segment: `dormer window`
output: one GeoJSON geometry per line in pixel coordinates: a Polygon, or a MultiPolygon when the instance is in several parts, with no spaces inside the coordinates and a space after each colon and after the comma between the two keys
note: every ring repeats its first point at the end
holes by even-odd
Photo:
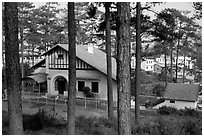
{"type": "Polygon", "coordinates": [[[63,59],[63,54],[58,54],[58,58],[56,59],[63,59]]]}

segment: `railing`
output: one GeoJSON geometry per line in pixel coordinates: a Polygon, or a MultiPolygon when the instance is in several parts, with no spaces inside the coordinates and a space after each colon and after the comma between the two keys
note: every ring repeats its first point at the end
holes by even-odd
{"type": "MultiPolygon", "coordinates": [[[[67,97],[62,95],[48,95],[43,93],[27,92],[22,92],[22,97],[23,101],[26,101],[31,102],[44,104],[51,105],[62,105],[67,106],[67,97]]],[[[85,108],[91,108],[107,110],[107,102],[106,100],[102,100],[98,98],[90,98],[84,97],[86,98],[76,98],[76,105],[79,106],[83,106],[85,108]]],[[[114,102],[115,107],[116,106],[116,102],[114,102]]]]}

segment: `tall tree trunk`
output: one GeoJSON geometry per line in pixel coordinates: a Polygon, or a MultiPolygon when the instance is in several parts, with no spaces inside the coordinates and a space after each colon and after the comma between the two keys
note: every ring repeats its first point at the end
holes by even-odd
{"type": "Polygon", "coordinates": [[[24,134],[23,129],[22,104],[21,100],[20,83],[20,75],[19,54],[18,33],[18,3],[16,2],[12,3],[10,2],[6,2],[4,3],[5,9],[4,14],[5,18],[4,21],[5,21],[4,25],[5,29],[5,54],[6,74],[7,85],[8,99],[8,106],[9,126],[9,134],[14,135],[20,135],[24,134]]]}
{"type": "Polygon", "coordinates": [[[165,48],[165,84],[167,87],[167,79],[168,81],[167,74],[167,48],[165,48]]]}
{"type": "Polygon", "coordinates": [[[185,81],[185,66],[186,68],[185,63],[185,59],[186,55],[184,50],[184,58],[183,71],[183,84],[185,81]]]}
{"type": "Polygon", "coordinates": [[[68,135],[74,135],[75,133],[75,113],[76,89],[76,38],[75,40],[76,36],[75,20],[74,5],[75,5],[74,2],[68,2],[68,29],[69,47],[69,76],[69,88],[68,92],[69,92],[68,96],[68,100],[67,117],[67,121],[68,135]]]}
{"type": "Polygon", "coordinates": [[[110,18],[110,3],[108,2],[106,2],[104,6],[105,6],[105,10],[106,24],[106,49],[107,55],[106,53],[107,65],[107,89],[108,105],[108,118],[111,120],[112,119],[114,115],[113,108],[113,97],[112,80],[112,71],[111,54],[111,35],[110,18]]]}
{"type": "MultiPolygon", "coordinates": [[[[21,49],[21,78],[25,77],[24,76],[24,52],[23,39],[23,30],[24,29],[20,28],[20,35],[21,49]]],[[[22,88],[21,89],[23,93],[24,90],[24,82],[22,79],[22,88]]]]}
{"type": "Polygon", "coordinates": [[[141,31],[141,26],[140,11],[141,7],[140,2],[137,2],[137,5],[136,9],[137,7],[136,18],[137,21],[136,26],[136,52],[135,50],[136,56],[136,62],[135,79],[136,84],[135,89],[136,87],[135,92],[135,122],[138,126],[139,122],[140,108],[139,101],[139,97],[141,90],[141,75],[140,77],[141,71],[141,39],[140,35],[141,31]]]}
{"type": "Polygon", "coordinates": [[[34,66],[34,44],[32,44],[32,66],[34,66]]]}
{"type": "Polygon", "coordinates": [[[2,49],[2,63],[3,67],[5,66],[4,59],[5,61],[4,56],[4,51],[2,49]]]}
{"type": "Polygon", "coordinates": [[[178,42],[176,52],[176,82],[177,84],[178,72],[178,63],[179,49],[180,43],[180,39],[178,39],[178,42]]]}
{"type": "Polygon", "coordinates": [[[117,5],[117,14],[118,20],[117,25],[117,81],[118,105],[118,134],[121,135],[126,135],[131,134],[131,130],[130,111],[130,95],[131,97],[130,90],[131,90],[130,85],[131,85],[130,80],[130,3],[128,2],[118,2],[117,5]]]}
{"type": "Polygon", "coordinates": [[[28,63],[30,67],[30,52],[29,51],[30,49],[27,50],[28,58],[28,63]]]}
{"type": "MultiPolygon", "coordinates": [[[[180,42],[180,38],[178,38],[178,42],[176,52],[176,82],[177,84],[178,72],[178,58],[179,54],[180,42]]],[[[181,22],[180,22],[179,26],[180,24],[179,29],[179,36],[180,34],[181,22]]]]}
{"type": "Polygon", "coordinates": [[[170,54],[171,67],[170,70],[170,83],[172,83],[173,77],[173,42],[170,46],[171,49],[170,54]]]}

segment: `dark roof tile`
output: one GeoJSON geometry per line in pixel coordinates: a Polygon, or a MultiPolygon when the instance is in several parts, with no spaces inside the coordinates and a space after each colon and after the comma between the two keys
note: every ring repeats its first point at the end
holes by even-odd
{"type": "Polygon", "coordinates": [[[167,88],[166,86],[166,90],[164,94],[164,98],[167,99],[179,100],[192,101],[196,101],[198,96],[198,94],[201,89],[199,85],[197,84],[191,84],[175,83],[168,83],[167,88]]]}

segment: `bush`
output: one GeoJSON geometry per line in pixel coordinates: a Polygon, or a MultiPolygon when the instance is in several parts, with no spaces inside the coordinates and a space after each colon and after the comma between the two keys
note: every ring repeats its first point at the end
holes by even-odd
{"type": "Polygon", "coordinates": [[[168,122],[162,119],[158,119],[155,121],[157,129],[160,135],[168,135],[172,134],[171,128],[169,127],[172,127],[170,123],[166,123],[168,122]]]}
{"type": "Polygon", "coordinates": [[[90,92],[90,88],[88,87],[84,87],[83,86],[82,91],[86,97],[93,98],[95,97],[94,93],[90,92]]]}
{"type": "Polygon", "coordinates": [[[189,135],[202,135],[202,122],[199,120],[193,120],[189,119],[191,120],[184,121],[181,126],[182,126],[181,131],[182,133],[180,134],[189,135]]]}
{"type": "Polygon", "coordinates": [[[41,130],[43,127],[43,125],[40,115],[39,111],[37,114],[33,115],[23,115],[23,124],[24,130],[30,130],[34,131],[41,130]]]}
{"type": "Polygon", "coordinates": [[[85,135],[89,134],[90,135],[104,135],[117,134],[117,133],[115,129],[117,129],[117,125],[116,127],[117,121],[115,120],[111,120],[111,121],[105,118],[99,118],[93,117],[87,118],[84,116],[80,116],[76,118],[76,126],[77,134],[81,134],[85,135]]]}
{"type": "Polygon", "coordinates": [[[189,116],[198,118],[202,118],[202,112],[200,112],[194,109],[188,108],[183,109],[179,109],[179,110],[173,107],[162,106],[162,108],[161,106],[158,110],[157,108],[157,113],[163,114],[166,115],[170,114],[184,116],[189,116]]]}
{"type": "Polygon", "coordinates": [[[49,135],[62,135],[63,133],[63,131],[65,127],[62,127],[58,126],[60,127],[54,126],[56,127],[47,127],[43,129],[43,133],[44,132],[49,135]]]}
{"type": "Polygon", "coordinates": [[[186,116],[190,116],[200,118],[202,117],[202,113],[194,109],[188,108],[183,109],[185,110],[179,110],[181,114],[182,113],[181,115],[186,116]]]}
{"type": "Polygon", "coordinates": [[[33,115],[23,115],[23,124],[24,130],[30,130],[35,131],[40,130],[46,127],[56,127],[63,126],[54,116],[53,114],[49,112],[44,110],[45,109],[39,109],[38,113],[37,113],[33,115]]]}
{"type": "Polygon", "coordinates": [[[157,108],[157,113],[167,115],[171,114],[175,114],[179,112],[177,112],[178,110],[176,108],[172,107],[163,106],[161,107],[158,109],[157,108]]]}
{"type": "Polygon", "coordinates": [[[149,135],[154,134],[156,134],[154,135],[159,134],[157,130],[156,130],[154,125],[146,124],[142,124],[144,125],[137,126],[133,125],[135,126],[131,126],[131,134],[136,135],[149,135]]]}

